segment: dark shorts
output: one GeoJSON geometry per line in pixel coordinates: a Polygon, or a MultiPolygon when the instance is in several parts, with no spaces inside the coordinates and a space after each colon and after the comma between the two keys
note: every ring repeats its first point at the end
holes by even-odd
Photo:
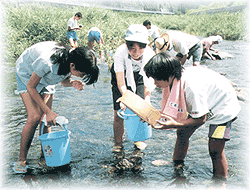
{"type": "MultiPolygon", "coordinates": [[[[202,52],[203,50],[201,42],[198,43],[194,45],[194,46],[189,49],[187,60],[188,58],[189,60],[192,55],[193,57],[193,61],[200,61],[202,56],[202,52]]],[[[184,56],[180,53],[177,53],[176,56],[181,58],[184,56]]]]}
{"type": "MultiPolygon", "coordinates": [[[[111,82],[112,90],[113,102],[113,106],[114,110],[119,110],[120,108],[120,103],[115,101],[119,98],[122,96],[119,90],[117,85],[116,74],[114,70],[114,65],[112,65],[111,70],[111,82]]],[[[144,86],[143,77],[138,73],[140,72],[134,72],[134,77],[136,84],[136,94],[143,98],[144,98],[144,86]]],[[[132,91],[131,87],[127,85],[127,81],[125,77],[125,81],[127,88],[127,89],[132,91]]]]}
{"type": "Polygon", "coordinates": [[[209,127],[209,133],[208,137],[211,138],[219,139],[230,140],[230,131],[232,122],[234,122],[237,118],[237,117],[232,120],[223,124],[216,125],[212,125],[212,123],[209,127]]]}

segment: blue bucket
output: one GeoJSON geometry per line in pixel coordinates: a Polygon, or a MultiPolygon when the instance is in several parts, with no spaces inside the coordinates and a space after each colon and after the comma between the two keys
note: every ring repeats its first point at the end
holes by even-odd
{"type": "MultiPolygon", "coordinates": [[[[65,131],[52,132],[50,133],[43,134],[38,138],[41,140],[43,151],[45,157],[46,163],[49,166],[53,166],[53,167],[57,166],[61,166],[67,164],[71,161],[71,151],[70,146],[69,135],[71,132],[67,130],[65,124],[61,124],[65,130],[65,131]]],[[[45,123],[43,123],[42,126],[41,130],[43,133],[43,130],[45,123]]]]}
{"type": "Polygon", "coordinates": [[[123,112],[122,110],[119,110],[117,113],[120,118],[124,119],[125,126],[127,130],[128,138],[132,141],[143,141],[149,139],[152,135],[152,128],[146,123],[141,122],[143,121],[138,121],[141,119],[137,115],[128,108],[125,108],[127,109],[123,112]]]}

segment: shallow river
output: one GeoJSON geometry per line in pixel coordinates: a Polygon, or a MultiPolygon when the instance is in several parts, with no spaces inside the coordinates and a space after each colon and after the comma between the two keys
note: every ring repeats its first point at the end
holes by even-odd
{"type": "MultiPolygon", "coordinates": [[[[113,132],[112,128],[113,122],[112,97],[111,96],[110,75],[107,65],[100,65],[101,72],[99,82],[94,86],[87,86],[84,91],[80,92],[74,89],[66,88],[58,85],[53,104],[53,110],[60,115],[65,116],[69,121],[67,127],[71,132],[70,136],[71,154],[72,158],[70,164],[64,167],[52,168],[44,170],[35,169],[26,175],[17,175],[12,171],[13,163],[18,159],[20,138],[22,129],[25,124],[27,118],[26,111],[20,97],[14,94],[15,84],[14,68],[6,65],[1,66],[3,70],[4,78],[2,82],[4,91],[2,101],[4,104],[2,112],[3,121],[2,126],[2,143],[1,151],[3,168],[1,172],[2,176],[2,187],[9,189],[66,189],[70,188],[81,189],[176,189],[206,189],[213,186],[212,173],[212,166],[208,151],[208,127],[202,127],[193,135],[190,141],[190,148],[186,158],[184,174],[186,178],[179,180],[174,177],[173,167],[171,160],[176,136],[174,130],[162,131],[153,130],[153,136],[146,142],[148,146],[144,151],[143,164],[144,170],[139,174],[134,174],[130,172],[125,172],[122,176],[108,173],[112,158],[113,132]],[[169,162],[169,164],[158,166],[151,164],[155,160],[163,160],[169,162]]],[[[238,118],[234,123],[231,132],[231,140],[227,142],[225,152],[228,160],[229,168],[229,172],[226,189],[249,189],[249,131],[248,129],[249,125],[248,100],[245,101],[239,101],[242,108],[238,118]]],[[[206,60],[202,65],[224,74],[229,79],[238,85],[238,88],[249,88],[249,68],[247,56],[247,52],[249,52],[249,43],[238,41],[224,41],[220,44],[215,46],[214,48],[233,54],[234,58],[215,61],[206,60]]],[[[37,131],[28,155],[28,163],[35,168],[40,156],[40,142],[37,131]]],[[[156,108],[160,108],[161,93],[154,91],[152,97],[152,103],[156,108]]],[[[131,153],[133,145],[128,138],[125,130],[125,145],[126,153],[131,153]]],[[[192,62],[188,61],[185,65],[190,66],[192,62]]],[[[244,93],[245,99],[248,99],[244,93]]]]}

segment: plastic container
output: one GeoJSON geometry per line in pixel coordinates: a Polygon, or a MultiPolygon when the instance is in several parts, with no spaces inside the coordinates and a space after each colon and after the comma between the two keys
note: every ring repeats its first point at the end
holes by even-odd
{"type": "Polygon", "coordinates": [[[127,130],[128,138],[132,141],[143,141],[149,139],[152,135],[152,128],[146,123],[141,122],[143,121],[138,121],[141,119],[137,115],[128,108],[125,108],[127,109],[123,112],[122,110],[118,110],[118,112],[117,113],[120,118],[124,119],[125,126],[127,130]]]}
{"type": "Polygon", "coordinates": [[[154,126],[158,123],[156,121],[160,119],[161,117],[161,113],[155,108],[139,96],[131,91],[129,90],[127,90],[123,95],[120,100],[123,103],[131,110],[135,113],[141,118],[148,123],[153,126],[154,126]]]}
{"type": "MultiPolygon", "coordinates": [[[[61,166],[67,164],[71,161],[70,139],[69,135],[71,132],[67,130],[65,123],[61,124],[60,124],[65,130],[66,131],[49,132],[51,133],[42,134],[39,138],[41,141],[44,155],[46,163],[49,166],[55,167],[56,166],[61,166]]],[[[45,122],[43,122],[41,130],[43,133],[43,129],[45,125],[45,122]]]]}

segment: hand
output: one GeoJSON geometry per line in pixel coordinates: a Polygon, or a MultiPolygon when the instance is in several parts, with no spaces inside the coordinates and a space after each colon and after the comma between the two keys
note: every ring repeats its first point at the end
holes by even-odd
{"type": "Polygon", "coordinates": [[[156,127],[155,125],[153,128],[158,129],[175,129],[178,124],[178,122],[176,121],[171,117],[167,115],[163,114],[161,114],[161,118],[162,119],[158,120],[157,121],[156,127]]]}
{"type": "Polygon", "coordinates": [[[46,118],[47,126],[49,127],[55,125],[56,125],[56,123],[55,118],[59,116],[59,115],[52,111],[51,111],[46,114],[46,118]]]}
{"type": "Polygon", "coordinates": [[[126,105],[121,102],[120,101],[121,98],[122,97],[118,98],[116,102],[120,102],[120,109],[123,111],[127,110],[126,109],[126,105]]]}
{"type": "Polygon", "coordinates": [[[78,80],[74,80],[73,82],[72,80],[72,87],[76,88],[77,90],[82,91],[83,90],[85,85],[82,81],[78,80]]]}

